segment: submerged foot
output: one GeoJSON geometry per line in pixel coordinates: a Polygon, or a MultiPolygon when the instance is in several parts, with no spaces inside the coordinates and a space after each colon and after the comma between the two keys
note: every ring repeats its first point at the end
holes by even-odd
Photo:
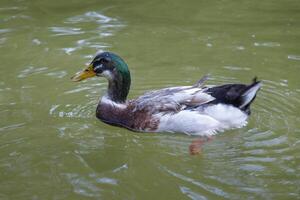
{"type": "Polygon", "coordinates": [[[189,149],[190,155],[195,155],[200,154],[202,150],[202,145],[203,147],[204,143],[211,141],[213,138],[212,136],[208,136],[206,137],[201,137],[196,139],[192,141],[191,146],[190,144],[189,149]]]}

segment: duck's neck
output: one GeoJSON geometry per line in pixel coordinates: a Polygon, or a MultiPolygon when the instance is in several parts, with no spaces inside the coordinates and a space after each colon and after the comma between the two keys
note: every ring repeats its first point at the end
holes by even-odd
{"type": "Polygon", "coordinates": [[[117,74],[113,74],[109,79],[108,77],[108,86],[107,97],[111,100],[118,103],[124,103],[126,100],[129,92],[131,80],[130,79],[130,74],[126,74],[126,75],[118,73],[115,73],[117,74]]]}

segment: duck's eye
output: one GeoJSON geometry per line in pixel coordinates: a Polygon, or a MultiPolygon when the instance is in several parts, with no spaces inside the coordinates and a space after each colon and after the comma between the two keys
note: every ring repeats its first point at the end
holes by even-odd
{"type": "Polygon", "coordinates": [[[94,72],[99,73],[103,73],[101,72],[105,69],[103,69],[103,64],[99,64],[99,65],[94,66],[94,72]]]}
{"type": "Polygon", "coordinates": [[[101,64],[101,60],[97,60],[99,61],[96,61],[92,64],[95,66],[97,66],[101,64]]]}
{"type": "Polygon", "coordinates": [[[107,58],[102,58],[101,57],[100,62],[105,63],[109,63],[111,61],[107,58]]]}
{"type": "Polygon", "coordinates": [[[106,60],[103,58],[102,57],[99,61],[102,63],[106,63],[106,60]]]}

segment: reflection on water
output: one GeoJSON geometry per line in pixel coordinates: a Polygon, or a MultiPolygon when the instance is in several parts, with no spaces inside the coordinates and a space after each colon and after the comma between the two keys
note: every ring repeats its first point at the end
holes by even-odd
{"type": "Polygon", "coordinates": [[[109,17],[102,14],[94,11],[90,11],[80,15],[68,18],[62,22],[64,26],[60,27],[50,27],[49,30],[55,34],[52,36],[65,36],[80,35],[84,35],[84,37],[89,36],[88,38],[81,38],[74,43],[72,47],[61,48],[66,54],[70,55],[74,52],[81,49],[91,48],[97,51],[103,50],[108,47],[110,47],[110,45],[106,43],[100,42],[102,37],[109,37],[113,36],[116,31],[125,26],[125,25],[118,20],[119,19],[109,17]],[[70,25],[70,27],[64,25],[70,25]]]}
{"type": "Polygon", "coordinates": [[[293,60],[300,60],[300,55],[288,55],[288,59],[293,60]]]}
{"type": "Polygon", "coordinates": [[[0,84],[0,199],[143,199],[147,196],[152,199],[297,199],[299,194],[299,144],[300,124],[299,109],[300,102],[299,71],[300,53],[298,49],[299,38],[294,36],[300,32],[296,22],[300,13],[292,12],[299,2],[291,0],[289,4],[256,1],[246,2],[216,1],[208,2],[192,1],[187,4],[175,1],[165,5],[160,2],[113,2],[84,1],[76,0],[71,2],[55,1],[24,1],[0,2],[1,23],[0,34],[1,75],[0,84]],[[211,74],[207,84],[216,84],[248,82],[256,75],[264,83],[252,107],[252,114],[246,127],[217,135],[214,140],[206,144],[201,155],[192,157],[188,153],[188,147],[195,138],[179,134],[157,134],[137,133],[100,123],[94,115],[99,98],[105,93],[107,85],[105,80],[96,78],[78,83],[71,83],[70,77],[92,59],[96,51],[116,51],[128,62],[132,76],[131,99],[147,91],[170,86],[193,84],[204,74],[211,74]]]}
{"type": "Polygon", "coordinates": [[[176,177],[185,181],[193,184],[209,192],[221,197],[228,198],[229,198],[228,194],[221,189],[208,185],[205,184],[199,181],[197,181],[192,178],[185,176],[181,174],[179,174],[167,169],[165,169],[166,171],[175,177],[176,177]]]}
{"type": "Polygon", "coordinates": [[[280,43],[276,42],[255,42],[254,45],[255,46],[270,47],[279,47],[280,45],[280,43]]]}

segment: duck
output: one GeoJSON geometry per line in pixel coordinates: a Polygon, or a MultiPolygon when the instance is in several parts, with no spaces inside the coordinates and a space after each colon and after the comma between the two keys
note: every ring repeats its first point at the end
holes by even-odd
{"type": "Polygon", "coordinates": [[[181,133],[198,136],[211,136],[229,129],[240,128],[247,124],[247,120],[251,113],[250,106],[256,97],[257,93],[261,87],[261,82],[255,77],[250,84],[226,84],[214,86],[206,85],[205,83],[209,76],[204,76],[193,85],[170,87],[146,92],[145,94],[134,99],[128,100],[127,97],[130,89],[131,81],[130,71],[127,64],[121,57],[114,53],[110,52],[101,52],[96,55],[88,66],[82,71],[76,73],[71,79],[76,82],[80,81],[93,77],[103,77],[107,79],[108,83],[107,91],[100,99],[96,109],[96,117],[105,123],[114,126],[122,127],[135,132],[160,132],[181,133]]]}

